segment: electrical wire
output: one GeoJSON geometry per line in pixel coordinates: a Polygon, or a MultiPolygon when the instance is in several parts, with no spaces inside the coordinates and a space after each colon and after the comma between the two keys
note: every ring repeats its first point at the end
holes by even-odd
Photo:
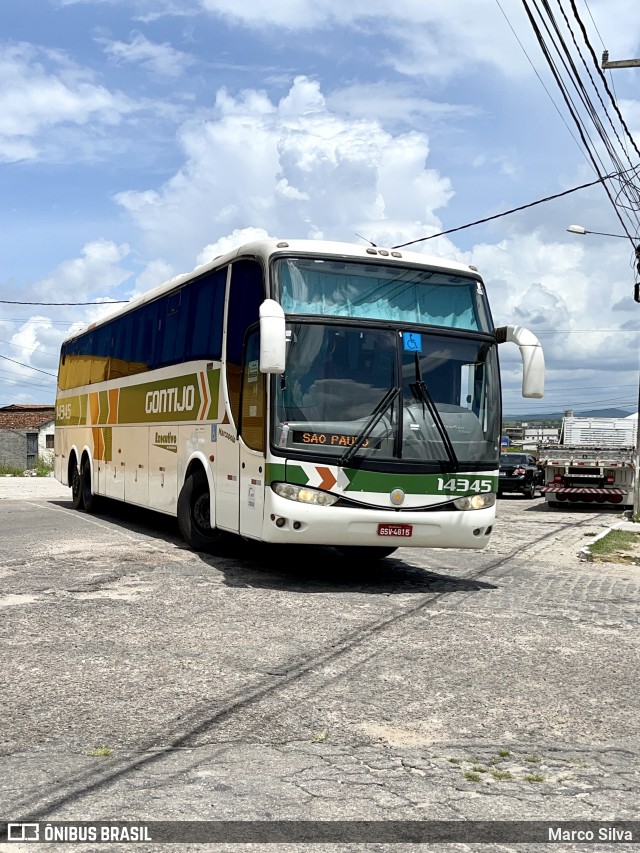
{"type": "Polygon", "coordinates": [[[512,214],[556,199],[603,182],[607,179],[614,177],[614,174],[602,176],[595,180],[572,188],[550,196],[545,197],[491,216],[486,217],[460,226],[400,244],[392,247],[394,249],[404,248],[411,245],[453,233],[510,215],[512,214]]]}
{"type": "Polygon", "coordinates": [[[50,306],[85,306],[89,305],[106,306],[116,304],[124,304],[129,302],[131,300],[110,300],[106,302],[44,302],[26,301],[4,300],[0,300],[0,304],[27,305],[50,306]]]}
{"type": "MultiPolygon", "coordinates": [[[[545,29],[550,33],[549,28],[541,12],[536,0],[532,0],[531,4],[526,0],[522,0],[526,12],[540,46],[563,97],[568,110],[575,124],[583,144],[596,173],[602,180],[602,185],[627,236],[632,239],[626,224],[614,199],[611,194],[602,174],[602,170],[598,162],[599,156],[593,149],[591,140],[577,109],[566,87],[542,32],[536,20],[531,7],[535,8],[538,14],[542,18],[545,29]]],[[[545,2],[545,7],[551,15],[548,3],[545,2]]],[[[561,55],[561,52],[554,43],[554,46],[561,55]]]]}
{"type": "Polygon", "coordinates": [[[55,374],[40,369],[8,357],[0,354],[0,358],[27,368],[44,374],[52,377],[57,378],[55,374]]]}

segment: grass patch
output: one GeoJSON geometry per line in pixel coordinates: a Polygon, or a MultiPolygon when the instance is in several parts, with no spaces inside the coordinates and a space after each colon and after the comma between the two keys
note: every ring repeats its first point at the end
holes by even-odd
{"type": "Polygon", "coordinates": [[[524,780],[532,783],[536,783],[544,781],[544,776],[540,774],[527,774],[523,776],[524,780]]]}
{"type": "Polygon", "coordinates": [[[109,757],[113,754],[113,750],[111,748],[104,746],[100,747],[96,747],[89,753],[90,757],[109,757]]]}
{"type": "Polygon", "coordinates": [[[54,468],[53,463],[39,455],[36,464],[33,468],[26,469],[10,465],[0,465],[0,476],[6,476],[21,477],[30,476],[47,477],[53,472],[54,468]]]}
{"type": "Polygon", "coordinates": [[[452,764],[456,765],[460,765],[461,763],[461,759],[452,757],[447,760],[452,764]]]}
{"type": "Polygon", "coordinates": [[[495,770],[491,770],[491,774],[496,780],[500,781],[504,781],[512,779],[512,775],[509,771],[495,770]]]}
{"type": "Polygon", "coordinates": [[[5,465],[0,465],[0,476],[9,476],[22,477],[24,474],[24,470],[13,466],[5,465]]]}
{"type": "Polygon", "coordinates": [[[477,782],[481,781],[481,775],[477,772],[470,771],[466,771],[464,775],[466,780],[473,782],[477,782]]]}
{"type": "Polygon", "coordinates": [[[526,756],[524,760],[529,763],[541,763],[541,759],[537,756],[533,755],[531,756],[526,756]]]}
{"type": "Polygon", "coordinates": [[[473,765],[472,767],[472,771],[478,773],[485,773],[488,771],[487,770],[484,766],[480,765],[473,765]]]}
{"type": "Polygon", "coordinates": [[[640,534],[619,530],[611,530],[604,536],[599,539],[588,547],[589,552],[596,557],[603,557],[611,555],[621,551],[632,551],[637,544],[640,543],[640,534]]]}
{"type": "Polygon", "coordinates": [[[497,755],[503,758],[509,757],[511,754],[509,750],[507,749],[502,749],[498,750],[497,755]]]}

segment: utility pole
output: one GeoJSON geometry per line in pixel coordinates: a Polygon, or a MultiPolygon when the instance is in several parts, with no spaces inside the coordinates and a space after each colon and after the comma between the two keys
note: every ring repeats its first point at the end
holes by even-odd
{"type": "MultiPolygon", "coordinates": [[[[636,424],[636,443],[633,500],[633,518],[640,520],[640,386],[639,384],[638,403],[638,418],[636,424]]],[[[634,59],[614,61],[609,61],[609,53],[605,50],[602,55],[602,61],[601,66],[603,70],[619,68],[625,68],[640,67],[640,59],[634,59]]],[[[635,245],[636,267],[636,271],[640,278],[640,245],[635,245]]],[[[634,288],[634,300],[640,303],[640,281],[636,281],[634,288]]]]}
{"type": "Polygon", "coordinates": [[[621,68],[640,67],[640,59],[636,59],[613,61],[609,61],[609,53],[605,50],[602,55],[601,69],[605,70],[617,68],[621,68]]]}

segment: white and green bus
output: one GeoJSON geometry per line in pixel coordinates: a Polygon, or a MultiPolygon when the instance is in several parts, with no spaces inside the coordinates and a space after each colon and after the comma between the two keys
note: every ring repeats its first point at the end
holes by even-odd
{"type": "Polygon", "coordinates": [[[101,495],[178,517],[180,532],[195,550],[212,550],[227,533],[265,542],[328,545],[376,559],[399,547],[483,548],[488,543],[495,518],[501,415],[498,345],[509,340],[519,345],[523,361],[523,396],[542,397],[545,364],[538,339],[516,325],[494,329],[483,281],[474,268],[417,253],[329,242],[263,240],[249,243],[185,275],[174,278],[65,341],[61,350],[56,407],[55,460],[57,479],[71,487],[73,506],[92,513],[101,495]]]}

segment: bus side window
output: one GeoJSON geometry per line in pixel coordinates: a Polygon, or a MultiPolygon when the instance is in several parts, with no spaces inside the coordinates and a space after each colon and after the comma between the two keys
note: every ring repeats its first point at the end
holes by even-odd
{"type": "Polygon", "coordinates": [[[130,353],[130,359],[137,366],[136,373],[152,369],[156,366],[155,361],[155,345],[158,326],[158,313],[159,299],[143,306],[135,312],[130,353]]]}
{"type": "Polygon", "coordinates": [[[187,326],[189,314],[189,297],[190,289],[185,287],[164,297],[160,301],[161,308],[160,313],[157,366],[163,366],[180,362],[184,359],[187,334],[187,326]]]}
{"type": "Polygon", "coordinates": [[[75,362],[72,368],[72,387],[87,385],[91,382],[91,377],[92,349],[93,332],[90,332],[78,338],[75,343],[75,362]]]}
{"type": "Polygon", "coordinates": [[[235,426],[239,425],[240,403],[241,371],[244,338],[248,328],[259,321],[259,308],[265,297],[265,287],[262,267],[256,261],[240,260],[232,263],[230,291],[227,320],[226,371],[232,417],[235,426]]]}
{"type": "Polygon", "coordinates": [[[220,360],[222,350],[222,336],[224,313],[224,300],[226,285],[227,269],[223,268],[209,273],[196,281],[190,286],[189,334],[185,354],[185,360],[194,360],[201,359],[220,360]]]}
{"type": "Polygon", "coordinates": [[[260,343],[259,329],[255,328],[248,333],[245,348],[242,373],[240,432],[246,445],[250,448],[257,451],[264,451],[265,445],[266,375],[259,372],[260,343]]]}
{"type": "Polygon", "coordinates": [[[108,370],[110,357],[111,341],[111,324],[97,327],[91,334],[92,343],[91,350],[91,363],[90,380],[91,384],[95,384],[105,381],[108,377],[108,370]]]}
{"type": "Polygon", "coordinates": [[[109,367],[109,379],[115,379],[130,375],[136,372],[132,365],[131,352],[131,345],[133,322],[133,316],[130,314],[118,318],[111,323],[112,334],[111,351],[111,359],[109,367]]]}

